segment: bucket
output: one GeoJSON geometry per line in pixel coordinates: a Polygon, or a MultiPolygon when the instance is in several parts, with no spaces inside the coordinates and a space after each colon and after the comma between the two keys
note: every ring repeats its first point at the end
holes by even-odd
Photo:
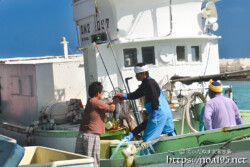
{"type": "Polygon", "coordinates": [[[205,105],[205,103],[200,103],[193,105],[191,108],[191,109],[193,112],[194,118],[196,121],[200,121],[200,119],[201,113],[205,105]]]}

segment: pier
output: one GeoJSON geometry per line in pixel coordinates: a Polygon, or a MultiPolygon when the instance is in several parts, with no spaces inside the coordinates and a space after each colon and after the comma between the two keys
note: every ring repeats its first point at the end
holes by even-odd
{"type": "MultiPolygon", "coordinates": [[[[250,58],[241,58],[239,59],[220,59],[220,73],[231,72],[245,70],[250,70],[250,58]]],[[[246,77],[248,78],[241,78],[244,80],[250,80],[250,76],[246,77]]]]}

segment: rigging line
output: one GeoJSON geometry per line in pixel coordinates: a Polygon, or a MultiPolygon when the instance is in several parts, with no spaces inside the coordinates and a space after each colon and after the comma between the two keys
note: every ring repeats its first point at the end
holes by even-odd
{"type": "MultiPolygon", "coordinates": [[[[221,149],[226,148],[224,147],[230,144],[230,143],[236,140],[240,140],[246,137],[249,137],[250,135],[250,133],[246,133],[248,134],[244,134],[244,135],[232,138],[230,140],[226,141],[226,143],[222,145],[219,149],[216,149],[215,153],[210,157],[208,158],[211,159],[212,159],[218,154],[219,150],[223,150],[221,149]]],[[[203,163],[201,167],[203,167],[207,165],[206,161],[204,164],[203,163]]]]}
{"type": "MultiPolygon", "coordinates": [[[[106,24],[102,24],[104,25],[104,30],[107,36],[108,44],[108,46],[109,44],[112,52],[112,54],[114,59],[118,70],[124,86],[127,94],[128,94],[128,92],[125,82],[123,78],[123,76],[120,70],[119,66],[117,62],[117,60],[115,56],[115,55],[111,42],[110,37],[107,30],[106,24]]],[[[103,20],[102,15],[101,17],[101,13],[100,11],[97,3],[96,0],[94,0],[95,5],[97,9],[97,13],[98,13],[101,20],[103,20]]]]}
{"type": "Polygon", "coordinates": [[[79,47],[81,45],[80,40],[79,31],[79,27],[78,23],[74,24],[76,25],[77,39],[78,45],[79,47]]]}
{"type": "Polygon", "coordinates": [[[68,48],[72,55],[74,54],[69,46],[68,48]]]}
{"type": "Polygon", "coordinates": [[[115,88],[111,79],[108,71],[105,64],[101,54],[98,47],[96,43],[94,42],[95,45],[97,49],[103,64],[109,79],[113,89],[115,93],[116,93],[116,92],[115,88]]]}
{"type": "MultiPolygon", "coordinates": [[[[127,88],[121,72],[117,62],[115,54],[110,40],[110,37],[107,30],[106,24],[104,22],[103,26],[104,24],[104,29],[107,36],[108,44],[108,46],[109,44],[112,52],[112,54],[114,59],[118,70],[122,81],[125,88],[125,90],[127,94],[129,93],[128,88],[128,86],[127,88]]],[[[98,7],[98,5],[96,1],[97,0],[94,0],[95,5],[96,7],[97,13],[98,13],[101,20],[103,20],[102,15],[101,17],[101,13],[98,7]]],[[[136,110],[138,109],[134,107],[135,111],[136,110]]],[[[138,114],[135,114],[136,118],[137,117],[136,115],[138,114]]],[[[140,123],[138,122],[137,122],[138,124],[140,123]]],[[[133,107],[132,103],[131,104],[133,107]]]]}
{"type": "Polygon", "coordinates": [[[207,54],[208,58],[207,56],[207,61],[204,73],[205,76],[207,70],[209,58],[210,56],[210,52],[211,44],[209,40],[209,45],[208,56],[207,54]]]}
{"type": "Polygon", "coordinates": [[[169,16],[170,22],[170,32],[165,36],[169,36],[172,35],[173,23],[172,9],[172,0],[169,0],[169,10],[170,18],[169,16]]]}

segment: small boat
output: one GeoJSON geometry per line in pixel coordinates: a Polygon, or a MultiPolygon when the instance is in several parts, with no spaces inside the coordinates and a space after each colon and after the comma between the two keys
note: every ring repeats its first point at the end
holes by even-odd
{"type": "Polygon", "coordinates": [[[75,167],[73,166],[80,167],[93,167],[93,158],[82,155],[77,154],[50,148],[46,147],[36,146],[32,146],[28,147],[24,147],[25,149],[24,155],[21,161],[18,166],[23,167],[37,167],[50,166],[61,167],[66,166],[70,166],[75,167]]]}

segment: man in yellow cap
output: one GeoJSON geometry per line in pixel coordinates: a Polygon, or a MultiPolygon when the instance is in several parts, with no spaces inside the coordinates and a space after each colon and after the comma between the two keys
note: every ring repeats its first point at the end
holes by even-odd
{"type": "Polygon", "coordinates": [[[239,125],[243,123],[237,106],[235,102],[231,99],[221,95],[222,89],[223,91],[222,86],[220,82],[214,81],[211,78],[209,85],[209,94],[210,100],[206,103],[203,117],[204,123],[206,130],[228,127],[239,125]]]}

